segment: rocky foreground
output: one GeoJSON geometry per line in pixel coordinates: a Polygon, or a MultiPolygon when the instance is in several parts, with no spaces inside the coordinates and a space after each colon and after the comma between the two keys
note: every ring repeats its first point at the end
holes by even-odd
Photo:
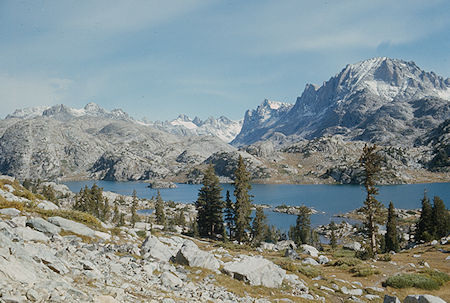
{"type": "Polygon", "coordinates": [[[449,246],[447,239],[389,256],[391,261],[363,261],[357,266],[373,270],[373,276],[358,276],[350,272],[348,267],[340,266],[338,261],[343,260],[353,254],[355,248],[319,251],[308,244],[297,248],[292,241],[283,241],[276,243],[263,243],[261,247],[255,248],[236,244],[194,239],[178,233],[168,233],[149,223],[139,222],[134,226],[114,227],[36,197],[24,197],[25,190],[8,178],[0,181],[0,302],[205,302],[400,302],[395,297],[401,298],[404,302],[443,302],[450,300],[449,281],[438,290],[398,289],[381,286],[387,277],[402,273],[418,272],[429,267],[450,273],[449,246]]]}

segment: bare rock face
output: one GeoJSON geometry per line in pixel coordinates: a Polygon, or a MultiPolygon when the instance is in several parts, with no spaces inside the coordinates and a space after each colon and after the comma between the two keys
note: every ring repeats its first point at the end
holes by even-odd
{"type": "Polygon", "coordinates": [[[311,139],[323,136],[340,134],[351,140],[360,140],[385,144],[410,146],[420,136],[450,117],[450,81],[431,72],[422,71],[414,62],[385,58],[374,58],[353,64],[349,64],[338,74],[327,81],[320,87],[308,84],[293,107],[280,107],[269,111],[270,104],[264,103],[255,110],[246,113],[242,129],[232,144],[239,146],[247,145],[270,138],[275,133],[307,139],[311,139]]]}
{"type": "Polygon", "coordinates": [[[177,263],[187,265],[191,267],[200,267],[212,270],[217,270],[220,266],[220,265],[216,258],[210,253],[200,250],[197,245],[193,241],[187,240],[183,245],[176,255],[175,260],[177,263]]]}
{"type": "Polygon", "coordinates": [[[0,122],[0,173],[14,176],[21,179],[29,178],[54,179],[87,178],[124,181],[131,180],[147,180],[151,178],[161,179],[186,174],[196,165],[200,164],[217,151],[229,152],[237,150],[215,136],[185,135],[177,135],[134,120],[121,110],[107,111],[94,104],[88,104],[84,109],[78,110],[61,105],[41,110],[26,112],[19,112],[0,122]]]}
{"type": "Polygon", "coordinates": [[[242,260],[226,263],[223,268],[224,272],[239,280],[245,281],[251,285],[258,286],[260,285],[268,287],[280,287],[286,275],[285,271],[270,261],[261,257],[254,257],[244,256],[242,260]]]}
{"type": "Polygon", "coordinates": [[[164,261],[168,262],[173,256],[172,252],[171,251],[168,246],[162,243],[157,237],[150,235],[145,240],[142,245],[141,250],[141,255],[146,256],[153,258],[157,260],[164,261]]]}

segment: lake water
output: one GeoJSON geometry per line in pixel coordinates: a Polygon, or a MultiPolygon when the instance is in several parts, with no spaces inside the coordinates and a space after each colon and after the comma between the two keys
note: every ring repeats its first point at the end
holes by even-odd
{"type": "MultiPolygon", "coordinates": [[[[267,204],[273,206],[284,204],[293,206],[304,205],[315,208],[319,213],[311,216],[312,225],[326,224],[333,220],[340,223],[340,218],[333,218],[333,215],[346,212],[362,206],[366,194],[363,186],[355,185],[327,185],[253,184],[251,192],[254,204],[267,204]]],[[[421,201],[425,189],[430,198],[436,195],[440,197],[449,208],[450,202],[450,183],[429,183],[425,184],[392,185],[380,186],[377,199],[386,206],[392,201],[396,208],[404,208],[409,209],[421,207],[421,201]]],[[[140,182],[88,181],[65,182],[72,191],[77,192],[86,185],[90,187],[95,183],[106,191],[110,191],[125,195],[131,195],[135,189],[139,198],[150,198],[157,195],[157,190],[148,188],[148,183],[140,182]]],[[[193,202],[197,199],[198,191],[202,185],[177,184],[177,189],[160,189],[161,197],[166,201],[171,200],[176,202],[189,203],[193,202]]],[[[295,225],[296,216],[278,213],[266,208],[265,212],[268,218],[268,223],[274,225],[283,230],[288,230],[290,225],[295,225]]],[[[230,191],[232,199],[234,187],[230,184],[222,184],[223,190],[222,194],[225,198],[226,189],[230,191]]]]}

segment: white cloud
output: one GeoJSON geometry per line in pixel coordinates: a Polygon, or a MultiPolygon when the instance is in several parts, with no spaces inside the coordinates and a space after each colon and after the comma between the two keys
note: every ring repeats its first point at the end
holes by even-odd
{"type": "Polygon", "coordinates": [[[34,76],[20,76],[5,74],[0,74],[0,104],[2,104],[0,111],[0,116],[5,116],[16,109],[21,108],[48,105],[52,105],[63,102],[65,97],[65,94],[72,84],[72,81],[68,79],[53,78],[49,78],[34,76]]]}
{"type": "Polygon", "coordinates": [[[227,17],[229,22],[233,20],[232,29],[235,33],[229,35],[240,37],[241,43],[235,47],[251,54],[272,54],[302,51],[309,51],[336,50],[360,48],[375,48],[380,44],[387,41],[394,45],[412,42],[446,26],[450,25],[448,16],[436,14],[432,20],[424,15],[427,9],[433,9],[438,11],[442,1],[432,1],[428,2],[418,1],[348,1],[309,2],[305,1],[267,1],[264,5],[247,7],[243,10],[237,12],[231,17],[227,17]]]}

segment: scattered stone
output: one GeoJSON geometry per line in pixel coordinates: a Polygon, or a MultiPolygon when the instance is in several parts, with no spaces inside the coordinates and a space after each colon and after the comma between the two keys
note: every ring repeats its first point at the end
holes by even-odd
{"type": "Polygon", "coordinates": [[[385,295],[384,298],[383,303],[401,303],[401,301],[395,296],[385,295]]]}
{"type": "Polygon", "coordinates": [[[302,262],[303,264],[315,266],[319,265],[319,263],[315,260],[311,258],[305,258],[302,262]]]}
{"type": "Polygon", "coordinates": [[[438,244],[439,242],[437,240],[433,240],[433,242],[432,240],[430,244],[433,245],[433,246],[438,244]]]}
{"type": "Polygon", "coordinates": [[[343,248],[355,251],[360,251],[362,247],[360,243],[355,241],[350,243],[344,244],[343,248]]]}
{"type": "Polygon", "coordinates": [[[424,295],[409,295],[405,298],[403,302],[406,303],[446,303],[446,301],[445,301],[439,297],[431,295],[426,294],[424,295]]]}
{"type": "Polygon", "coordinates": [[[278,266],[268,260],[258,256],[255,257],[251,256],[244,256],[241,260],[232,262],[225,263],[223,268],[224,272],[239,280],[247,282],[251,285],[258,286],[260,285],[268,287],[280,287],[285,276],[286,276],[286,272],[278,266]]]}
{"type": "Polygon", "coordinates": [[[0,209],[0,214],[7,215],[13,217],[20,215],[21,211],[20,211],[15,208],[2,208],[4,209],[0,209]]]}
{"type": "Polygon", "coordinates": [[[344,294],[355,296],[362,296],[363,292],[363,290],[361,289],[348,289],[348,288],[344,286],[342,287],[341,288],[341,292],[344,294]]]}
{"type": "Polygon", "coordinates": [[[208,269],[215,270],[219,269],[220,265],[218,261],[213,254],[200,250],[196,244],[193,241],[187,240],[183,245],[176,255],[175,260],[177,263],[187,265],[191,267],[199,267],[208,269]]]}
{"type": "Polygon", "coordinates": [[[46,242],[50,239],[43,233],[38,231],[36,231],[28,227],[18,227],[14,229],[14,232],[18,235],[25,241],[39,241],[46,242]]]}
{"type": "Polygon", "coordinates": [[[35,217],[37,218],[32,218],[28,220],[27,219],[26,225],[31,227],[36,230],[44,233],[48,235],[53,235],[58,234],[61,230],[61,228],[39,217],[35,217]]]}
{"type": "Polygon", "coordinates": [[[299,259],[299,256],[297,252],[296,251],[296,250],[288,248],[289,249],[286,249],[284,256],[289,258],[293,260],[298,259],[299,259]]]}
{"type": "Polygon", "coordinates": [[[313,257],[318,257],[319,252],[318,251],[315,247],[305,244],[304,244],[299,247],[302,249],[302,253],[305,254],[309,255],[313,257]]]}
{"type": "Polygon", "coordinates": [[[167,245],[163,244],[157,237],[150,235],[144,241],[141,248],[141,255],[145,257],[150,257],[161,261],[165,261],[168,262],[173,256],[167,245]]]}
{"type": "Polygon", "coordinates": [[[57,205],[50,201],[45,201],[45,200],[37,204],[37,207],[41,209],[48,210],[55,210],[60,208],[57,205]]]}
{"type": "Polygon", "coordinates": [[[318,263],[319,261],[319,264],[326,264],[330,262],[329,258],[325,256],[321,255],[319,257],[318,263]]]}
{"type": "Polygon", "coordinates": [[[183,283],[182,280],[173,274],[169,272],[165,272],[163,273],[162,273],[160,278],[161,280],[162,285],[163,285],[169,288],[174,289],[182,287],[183,283]]]}
{"type": "Polygon", "coordinates": [[[373,300],[380,299],[380,296],[376,295],[368,294],[363,297],[371,301],[373,300]]]}
{"type": "Polygon", "coordinates": [[[292,249],[297,249],[297,247],[294,241],[290,240],[284,240],[276,243],[275,250],[282,251],[283,251],[289,248],[292,249]]]}
{"type": "Polygon", "coordinates": [[[335,290],[322,285],[320,288],[320,289],[325,291],[334,293],[335,291],[335,290]]]}

